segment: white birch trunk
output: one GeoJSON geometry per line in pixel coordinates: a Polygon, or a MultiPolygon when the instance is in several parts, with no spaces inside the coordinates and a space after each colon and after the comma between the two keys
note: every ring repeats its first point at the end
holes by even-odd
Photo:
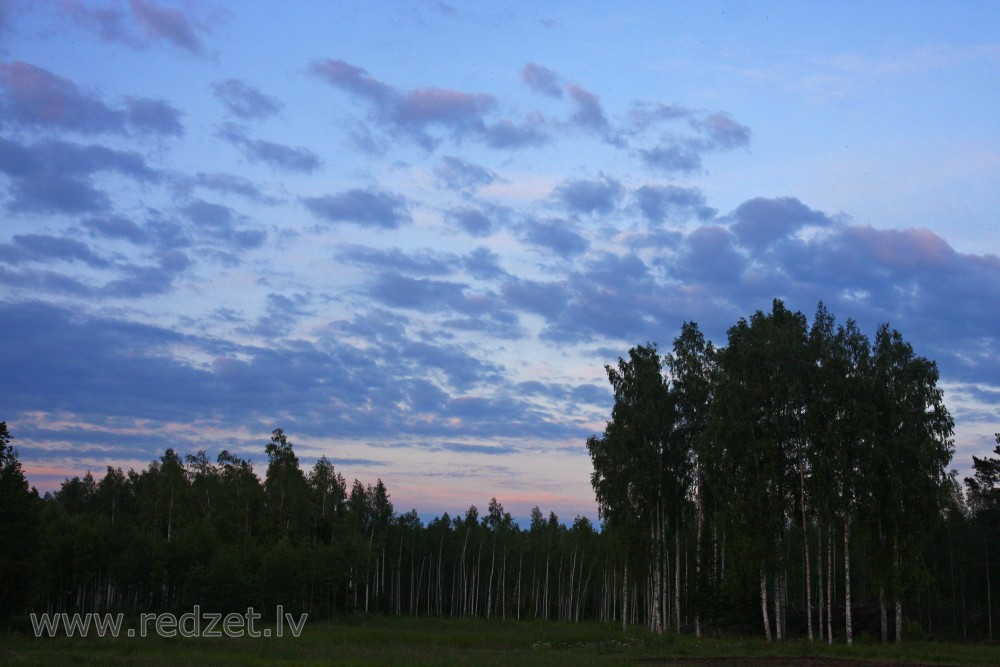
{"type": "MultiPolygon", "coordinates": [[[[703,511],[700,487],[696,491],[696,544],[695,549],[696,565],[695,590],[697,599],[701,590],[701,549],[703,522],[703,511]]],[[[696,637],[701,637],[700,609],[696,609],[695,618],[695,633],[696,637]]]]}
{"type": "MultiPolygon", "coordinates": [[[[807,630],[810,643],[814,642],[813,619],[812,588],[811,573],[811,565],[808,534],[808,526],[805,508],[803,505],[803,540],[805,571],[805,579],[807,622],[807,630]]],[[[803,503],[804,505],[804,494],[803,496],[803,503]]]]}
{"type": "Polygon", "coordinates": [[[676,633],[680,633],[681,616],[680,597],[680,538],[679,529],[675,529],[675,567],[674,598],[676,622],[676,633]]]}
{"type": "Polygon", "coordinates": [[[662,585],[662,571],[660,547],[659,522],[658,516],[655,523],[651,528],[651,536],[653,544],[653,561],[651,607],[651,611],[650,626],[652,631],[659,634],[663,632],[663,625],[661,617],[661,612],[660,593],[662,585]]]}
{"type": "Polygon", "coordinates": [[[832,611],[833,589],[833,538],[832,527],[828,526],[827,529],[827,628],[827,638],[828,644],[832,645],[833,641],[832,611]]]}
{"type": "Polygon", "coordinates": [[[818,533],[817,556],[817,573],[818,583],[817,592],[818,630],[821,641],[824,636],[824,613],[825,611],[823,553],[822,544],[822,533],[820,529],[818,533]]]}
{"type": "Polygon", "coordinates": [[[622,609],[622,628],[623,632],[627,631],[628,619],[628,604],[629,600],[628,591],[628,565],[627,560],[624,565],[623,586],[622,609]]]}
{"type": "Polygon", "coordinates": [[[493,583],[495,563],[495,537],[494,539],[492,549],[491,566],[489,575],[487,597],[486,618],[490,618],[493,604],[493,583]]]}
{"type": "Polygon", "coordinates": [[[767,602],[767,577],[763,565],[761,565],[760,586],[761,606],[764,626],[766,642],[770,643],[772,639],[769,616],[767,602]]]}
{"type": "Polygon", "coordinates": [[[844,554],[845,586],[845,630],[846,642],[849,647],[853,644],[852,611],[851,606],[850,554],[849,544],[850,542],[850,524],[849,517],[845,517],[844,526],[844,554]]]}
{"type": "Polygon", "coordinates": [[[781,587],[781,573],[775,575],[774,580],[774,597],[773,601],[775,620],[775,637],[778,642],[783,641],[783,627],[781,602],[782,598],[781,587]]]}
{"type": "Polygon", "coordinates": [[[665,630],[669,621],[668,609],[669,610],[668,596],[669,568],[665,566],[665,559],[669,558],[669,551],[666,545],[666,535],[665,514],[661,503],[659,525],[658,529],[659,533],[659,553],[657,563],[661,574],[659,595],[657,599],[660,608],[661,632],[665,630]]]}

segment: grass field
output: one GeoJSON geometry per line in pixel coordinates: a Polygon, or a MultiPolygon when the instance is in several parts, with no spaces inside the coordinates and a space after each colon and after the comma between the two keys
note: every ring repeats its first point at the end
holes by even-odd
{"type": "Polygon", "coordinates": [[[301,637],[220,639],[150,638],[31,638],[7,635],[0,644],[0,665],[263,665],[442,665],[450,667],[465,665],[566,665],[570,666],[652,664],[697,665],[806,665],[843,666],[857,664],[931,665],[1000,665],[1000,646],[919,642],[896,647],[863,642],[850,648],[795,640],[768,646],[756,638],[716,638],[699,640],[688,636],[652,636],[640,627],[623,634],[619,627],[587,623],[578,624],[368,617],[307,624],[301,637]]]}

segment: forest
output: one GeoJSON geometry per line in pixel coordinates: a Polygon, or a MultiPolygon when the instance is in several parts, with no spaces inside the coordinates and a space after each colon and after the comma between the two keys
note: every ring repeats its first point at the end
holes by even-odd
{"type": "Polygon", "coordinates": [[[994,457],[973,457],[973,475],[962,480],[951,470],[953,420],[944,404],[935,363],[916,354],[900,333],[883,324],[871,340],[850,320],[840,324],[820,303],[812,322],[775,299],[770,312],[759,311],[729,328],[725,347],[712,346],[694,323],[685,323],[665,356],[652,343],[636,346],[606,370],[615,398],[605,430],[586,440],[601,525],[579,516],[568,522],[535,506],[526,527],[516,522],[498,500],[423,523],[416,510],[398,513],[383,481],[349,483],[325,456],[304,470],[288,435],[278,427],[265,444],[266,468],[260,477],[250,460],[227,451],[180,453],[170,448],[140,471],[108,467],[98,480],[90,471],[41,496],[27,484],[8,424],[0,422],[0,625],[23,627],[28,612],[141,612],[205,610],[283,609],[317,619],[360,614],[578,622],[584,620],[696,635],[725,633],[849,643],[862,636],[886,642],[925,638],[977,639],[993,637],[993,546],[1000,535],[1000,434],[994,457]]]}

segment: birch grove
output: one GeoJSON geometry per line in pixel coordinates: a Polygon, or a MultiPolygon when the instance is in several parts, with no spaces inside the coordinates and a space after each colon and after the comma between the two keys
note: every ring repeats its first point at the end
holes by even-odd
{"type": "Polygon", "coordinates": [[[5,423],[0,431],[0,507],[6,525],[17,526],[18,542],[3,542],[5,588],[0,598],[0,620],[27,611],[166,611],[196,604],[219,612],[278,604],[316,619],[345,614],[381,614],[570,623],[590,620],[660,633],[753,632],[774,642],[790,639],[849,643],[860,634],[895,642],[918,636],[991,637],[994,628],[997,539],[1000,535],[1000,435],[995,457],[973,458],[974,475],[962,482],[948,469],[954,424],[945,406],[934,363],[918,355],[901,334],[885,324],[870,341],[852,320],[840,323],[820,304],[811,323],[776,300],[769,312],[757,312],[729,328],[724,346],[715,347],[692,322],[685,323],[664,356],[653,343],[638,346],[605,370],[614,395],[606,428],[586,441],[601,524],[580,515],[566,521],[535,506],[521,522],[494,496],[484,507],[425,519],[415,510],[398,513],[385,483],[348,482],[325,456],[305,470],[287,434],[277,428],[263,448],[267,463],[261,479],[250,460],[224,450],[213,460],[204,450],[185,457],[171,449],[140,471],[109,469],[99,479],[90,473],[67,479],[56,493],[40,497],[24,481],[5,423]]]}

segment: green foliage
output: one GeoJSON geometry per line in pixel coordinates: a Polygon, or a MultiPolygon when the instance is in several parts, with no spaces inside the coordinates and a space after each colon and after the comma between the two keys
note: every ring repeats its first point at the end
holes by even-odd
{"type": "MultiPolygon", "coordinates": [[[[170,448],[144,469],[75,476],[44,501],[28,488],[4,422],[0,427],[0,527],[0,570],[0,616],[33,610],[153,612],[201,608],[228,611],[254,606],[269,614],[278,604],[316,620],[333,616],[370,620],[372,614],[491,619],[490,636],[507,633],[504,622],[597,619],[617,628],[635,623],[662,632],[666,626],[743,634],[759,634],[761,571],[789,637],[805,633],[804,582],[809,584],[815,617],[821,581],[824,608],[832,606],[834,635],[844,638],[845,564],[857,575],[851,585],[859,635],[878,637],[878,593],[884,589],[891,619],[895,600],[904,602],[903,636],[985,636],[990,632],[1000,536],[1000,459],[975,457],[967,501],[955,474],[947,475],[953,424],[937,385],[937,369],[887,326],[879,329],[873,346],[851,320],[840,326],[821,304],[812,325],[776,299],[769,313],[758,312],[730,328],[726,348],[716,349],[692,323],[685,323],[664,359],[653,344],[635,347],[606,372],[616,398],[605,432],[586,441],[594,466],[592,481],[604,524],[597,528],[584,516],[565,522],[535,506],[525,527],[519,526],[495,496],[482,514],[476,506],[423,523],[415,510],[398,515],[385,484],[348,483],[324,456],[305,473],[287,435],[276,428],[264,448],[268,464],[262,480],[248,460],[223,450],[214,461],[204,449],[184,456],[170,448]],[[844,559],[843,526],[849,521],[855,536],[844,559]]],[[[560,642],[549,636],[527,654],[528,664],[560,642]]]]}
{"type": "Polygon", "coordinates": [[[13,437],[9,432],[6,422],[0,422],[0,622],[5,621],[24,607],[30,595],[30,585],[35,569],[35,554],[38,548],[40,503],[37,491],[30,489],[23,473],[17,451],[11,444],[13,437]]]}

